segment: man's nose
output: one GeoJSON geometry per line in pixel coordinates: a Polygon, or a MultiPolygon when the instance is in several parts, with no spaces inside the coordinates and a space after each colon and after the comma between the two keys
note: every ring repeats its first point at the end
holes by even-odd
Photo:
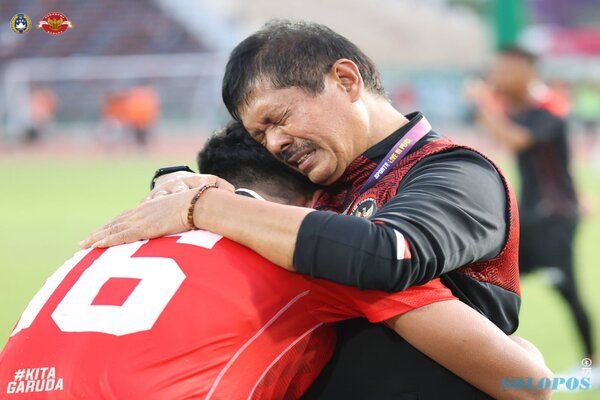
{"type": "Polygon", "coordinates": [[[266,136],[266,147],[270,153],[280,158],[280,153],[285,150],[292,145],[293,141],[293,137],[287,134],[277,127],[272,128],[267,130],[265,134],[266,136]]]}

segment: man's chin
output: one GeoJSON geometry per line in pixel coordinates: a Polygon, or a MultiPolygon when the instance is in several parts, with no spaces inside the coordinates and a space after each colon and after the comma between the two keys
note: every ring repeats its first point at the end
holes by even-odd
{"type": "Polygon", "coordinates": [[[335,182],[342,175],[333,173],[335,172],[328,171],[318,167],[316,167],[310,171],[307,176],[311,182],[320,185],[326,186],[331,184],[335,182]]]}

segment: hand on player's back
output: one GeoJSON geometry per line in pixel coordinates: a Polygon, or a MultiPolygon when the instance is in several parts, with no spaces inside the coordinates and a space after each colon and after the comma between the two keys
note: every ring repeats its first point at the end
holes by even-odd
{"type": "Polygon", "coordinates": [[[218,184],[219,188],[225,189],[233,192],[236,189],[230,183],[225,180],[213,175],[203,174],[198,174],[185,171],[179,171],[173,173],[167,174],[160,177],[156,180],[154,189],[149,194],[144,201],[151,200],[158,197],[176,193],[191,189],[198,188],[203,185],[214,183],[218,184]]]}
{"type": "Polygon", "coordinates": [[[183,173],[184,174],[161,180],[145,201],[132,210],[127,211],[116,217],[102,227],[95,231],[80,243],[81,248],[98,247],[107,247],[184,232],[190,229],[187,218],[187,214],[192,199],[197,192],[196,187],[217,183],[218,190],[235,191],[234,187],[228,182],[214,175],[183,173]]]}

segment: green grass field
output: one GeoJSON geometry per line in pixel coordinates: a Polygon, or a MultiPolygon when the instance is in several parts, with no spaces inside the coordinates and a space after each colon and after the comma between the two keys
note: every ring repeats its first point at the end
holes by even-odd
{"type": "MultiPolygon", "coordinates": [[[[155,159],[143,157],[124,157],[123,161],[111,160],[50,161],[0,160],[0,168],[3,178],[0,200],[0,346],[4,344],[24,307],[50,274],[78,249],[78,242],[90,232],[124,209],[134,207],[147,193],[149,177],[157,166],[188,162],[193,166],[193,160],[155,159]]],[[[545,356],[548,364],[555,372],[573,367],[581,362],[581,348],[570,317],[557,294],[545,285],[543,274],[537,274],[526,279],[522,284],[523,304],[519,334],[535,343],[545,356]]],[[[600,280],[600,271],[595,253],[600,239],[600,216],[595,216],[582,224],[577,245],[579,266],[578,275],[585,302],[591,311],[596,326],[600,329],[600,293],[597,287],[600,280]]],[[[600,205],[600,175],[578,167],[577,179],[588,194],[595,196],[596,203],[600,205]]],[[[600,399],[600,390],[554,396],[557,399],[600,399]]],[[[600,343],[600,330],[595,332],[596,343],[600,343]]]]}

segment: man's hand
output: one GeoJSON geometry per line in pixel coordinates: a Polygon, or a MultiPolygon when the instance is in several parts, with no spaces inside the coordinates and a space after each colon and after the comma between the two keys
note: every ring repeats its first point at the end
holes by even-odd
{"type": "Polygon", "coordinates": [[[467,82],[464,89],[466,100],[479,109],[491,109],[495,111],[500,111],[500,104],[492,89],[488,84],[481,80],[467,82]]]}
{"type": "Polygon", "coordinates": [[[225,180],[213,175],[203,174],[197,174],[185,171],[179,171],[161,176],[156,180],[154,189],[149,194],[144,201],[148,201],[158,197],[181,192],[191,189],[198,188],[204,185],[216,183],[218,187],[232,192],[235,190],[234,186],[225,180]]]}
{"type": "Polygon", "coordinates": [[[504,106],[491,87],[483,81],[475,81],[466,85],[465,90],[466,99],[474,105],[476,109],[476,120],[486,129],[484,130],[497,140],[506,145],[512,150],[518,152],[530,147],[533,143],[533,137],[530,131],[522,126],[515,123],[507,116],[504,106]]]}
{"type": "Polygon", "coordinates": [[[96,231],[80,243],[81,248],[98,247],[107,247],[184,232],[190,229],[187,219],[187,215],[191,201],[198,190],[189,189],[216,183],[219,189],[234,193],[234,187],[228,182],[214,175],[193,174],[185,172],[180,172],[170,175],[172,179],[165,179],[151,192],[149,197],[135,209],[124,212],[96,231]],[[180,187],[186,185],[185,190],[180,187]]]}
{"type": "Polygon", "coordinates": [[[186,190],[186,191],[158,198],[144,202],[134,209],[121,214],[99,229],[94,232],[87,238],[80,243],[81,248],[98,247],[103,248],[121,244],[130,243],[140,240],[154,238],[166,235],[184,232],[190,229],[187,220],[187,210],[197,190],[186,190]]]}

